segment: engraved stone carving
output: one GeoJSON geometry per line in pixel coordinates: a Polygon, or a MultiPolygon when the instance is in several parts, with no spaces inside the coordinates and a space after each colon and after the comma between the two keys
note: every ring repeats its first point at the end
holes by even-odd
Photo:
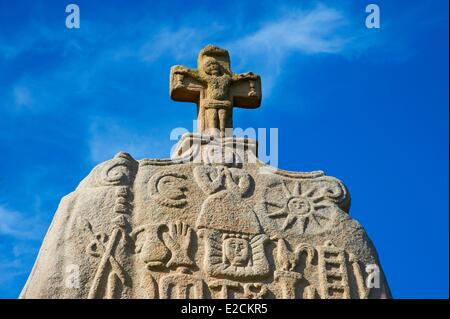
{"type": "Polygon", "coordinates": [[[159,298],[158,286],[155,279],[147,269],[142,269],[138,272],[140,273],[140,278],[139,283],[140,281],[141,294],[140,298],[151,299],[155,299],[159,298]]]}
{"type": "Polygon", "coordinates": [[[257,216],[250,206],[242,199],[252,191],[252,180],[249,174],[240,169],[230,168],[223,166],[199,166],[194,169],[194,176],[201,189],[210,196],[203,203],[196,225],[196,229],[204,229],[203,234],[205,245],[205,258],[204,265],[208,274],[215,277],[246,278],[252,278],[266,275],[270,269],[264,250],[264,246],[267,236],[263,234],[257,216]]]}
{"type": "Polygon", "coordinates": [[[102,232],[101,232],[94,234],[94,239],[89,243],[87,247],[87,251],[91,256],[96,257],[100,257],[104,252],[105,245],[108,241],[108,235],[102,232]]]}
{"type": "Polygon", "coordinates": [[[214,292],[212,293],[216,292],[213,298],[220,299],[228,299],[233,297],[229,295],[233,292],[237,290],[242,286],[237,282],[233,281],[224,279],[221,279],[217,280],[213,280],[208,283],[209,288],[214,292]]]}
{"type": "Polygon", "coordinates": [[[104,297],[108,299],[120,298],[123,291],[131,286],[131,282],[128,275],[120,264],[116,258],[116,251],[119,245],[125,245],[128,238],[126,231],[127,220],[122,216],[116,218],[116,225],[109,239],[106,243],[106,246],[100,241],[101,246],[99,246],[103,252],[102,256],[91,286],[89,293],[88,298],[100,298],[104,297]]]}
{"type": "Polygon", "coordinates": [[[243,200],[252,190],[252,180],[249,174],[237,168],[228,168],[224,166],[199,166],[194,169],[194,178],[202,190],[209,195],[203,204],[198,218],[196,224],[197,229],[203,228],[214,229],[231,232],[238,232],[246,234],[257,234],[261,232],[261,228],[257,217],[252,208],[243,200]]]}
{"type": "Polygon", "coordinates": [[[204,269],[210,276],[221,278],[247,279],[263,277],[269,273],[269,266],[264,249],[264,245],[268,238],[265,234],[251,235],[245,235],[228,233],[224,233],[217,231],[206,231],[203,236],[205,239],[205,250],[204,269]]]}
{"type": "Polygon", "coordinates": [[[240,283],[233,281],[225,279],[217,279],[209,282],[208,286],[213,293],[213,298],[218,299],[229,299],[236,298],[239,294],[241,298],[250,299],[263,299],[268,295],[269,291],[268,287],[262,283],[240,283]]]}
{"type": "Polygon", "coordinates": [[[276,270],[274,273],[274,278],[280,287],[281,293],[283,299],[296,299],[296,288],[301,279],[303,279],[302,273],[294,271],[298,265],[300,257],[303,252],[306,254],[306,262],[311,264],[313,257],[314,259],[315,252],[314,248],[308,244],[299,244],[293,252],[288,249],[285,239],[277,239],[277,248],[275,260],[276,270]]]}
{"type": "Polygon", "coordinates": [[[296,226],[296,230],[300,233],[315,233],[327,230],[330,226],[334,217],[335,213],[333,208],[337,207],[336,203],[342,201],[345,196],[345,189],[341,184],[330,179],[326,179],[322,178],[311,181],[291,180],[281,179],[270,185],[266,191],[264,203],[270,218],[283,220],[282,231],[296,226]]]}
{"type": "Polygon", "coordinates": [[[302,278],[301,274],[297,272],[280,270],[276,270],[274,274],[274,279],[276,283],[280,286],[281,294],[282,299],[296,299],[296,287],[299,282],[302,278]]]}
{"type": "Polygon", "coordinates": [[[149,269],[162,267],[173,268],[188,268],[194,265],[189,255],[189,249],[193,231],[187,224],[180,222],[175,222],[168,225],[162,224],[150,224],[142,226],[134,230],[132,235],[136,242],[136,247],[135,251],[140,257],[142,261],[146,264],[149,269]]]}
{"type": "Polygon", "coordinates": [[[326,299],[346,299],[350,298],[350,290],[346,265],[344,250],[339,248],[335,247],[331,241],[326,241],[323,246],[317,247],[318,251],[318,257],[319,277],[321,298],[326,299]]]}
{"type": "Polygon", "coordinates": [[[185,185],[186,176],[175,172],[162,171],[156,174],[150,179],[149,186],[149,192],[153,199],[157,201],[161,205],[169,207],[173,207],[178,208],[185,206],[187,203],[186,195],[185,193],[187,189],[185,185]]]}
{"type": "Polygon", "coordinates": [[[130,192],[129,188],[126,186],[118,186],[116,190],[116,199],[114,209],[115,212],[119,214],[129,214],[132,208],[132,206],[130,202],[129,203],[130,192]]]}
{"type": "Polygon", "coordinates": [[[244,298],[249,299],[262,299],[266,296],[268,292],[268,288],[264,284],[258,283],[245,283],[244,286],[244,298]]]}
{"type": "Polygon", "coordinates": [[[242,267],[248,265],[250,261],[251,255],[250,251],[250,247],[247,236],[235,235],[225,234],[223,242],[223,263],[229,265],[233,267],[242,267]]]}
{"type": "Polygon", "coordinates": [[[108,161],[102,165],[95,168],[92,173],[91,177],[81,182],[79,187],[117,186],[122,185],[129,185],[132,181],[136,172],[137,168],[137,162],[127,153],[121,152],[117,154],[112,160],[108,161]]]}
{"type": "Polygon", "coordinates": [[[201,279],[189,274],[179,273],[173,273],[165,276],[161,278],[159,286],[159,293],[161,299],[202,299],[204,296],[204,285],[201,279]]]}
{"type": "Polygon", "coordinates": [[[174,161],[178,161],[207,164],[219,164],[231,166],[241,166],[245,163],[257,163],[257,144],[256,139],[232,137],[217,138],[213,136],[204,135],[196,133],[190,134],[186,133],[182,137],[171,156],[174,161]]]}
{"type": "Polygon", "coordinates": [[[165,224],[148,224],[137,228],[132,232],[132,236],[136,243],[135,246],[135,253],[139,254],[140,259],[142,260],[149,269],[154,268],[159,268],[165,266],[170,254],[170,252],[162,240],[162,236],[163,230],[168,228],[165,224]]]}
{"type": "Polygon", "coordinates": [[[189,252],[189,248],[191,241],[192,233],[192,229],[187,225],[181,222],[171,223],[169,227],[169,232],[163,233],[164,242],[169,249],[171,253],[171,257],[167,264],[169,268],[173,267],[177,268],[182,267],[190,267],[194,264],[190,257],[188,256],[189,252]]]}

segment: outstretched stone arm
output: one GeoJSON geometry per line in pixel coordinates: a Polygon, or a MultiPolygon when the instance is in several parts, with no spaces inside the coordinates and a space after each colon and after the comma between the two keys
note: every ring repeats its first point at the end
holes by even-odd
{"type": "Polygon", "coordinates": [[[190,77],[195,80],[204,83],[205,81],[205,79],[204,78],[200,76],[199,72],[197,70],[185,67],[180,65],[175,65],[177,66],[173,66],[172,69],[173,74],[178,74],[190,77]]]}
{"type": "Polygon", "coordinates": [[[260,106],[261,98],[261,81],[260,76],[251,72],[240,74],[233,74],[232,80],[233,84],[234,105],[238,107],[249,108],[255,108],[260,106]]]}
{"type": "Polygon", "coordinates": [[[205,87],[206,83],[204,79],[200,75],[197,70],[191,69],[180,65],[176,65],[171,68],[170,81],[170,94],[171,98],[177,101],[181,101],[198,103],[200,96],[201,90],[205,87]]]}
{"type": "Polygon", "coordinates": [[[232,81],[235,82],[243,81],[254,80],[256,81],[260,79],[260,76],[251,72],[246,72],[248,73],[238,74],[233,74],[232,81]]]}

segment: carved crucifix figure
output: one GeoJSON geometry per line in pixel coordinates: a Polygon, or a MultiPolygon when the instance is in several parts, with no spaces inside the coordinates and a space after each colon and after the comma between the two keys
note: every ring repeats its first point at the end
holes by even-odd
{"type": "Polygon", "coordinates": [[[201,50],[198,59],[198,69],[192,69],[179,65],[171,67],[170,84],[170,97],[176,101],[193,102],[197,104],[198,120],[198,131],[201,133],[226,135],[228,129],[232,130],[232,113],[233,107],[250,108],[256,108],[260,106],[261,100],[261,83],[260,76],[250,72],[242,74],[235,74],[231,72],[229,55],[228,51],[215,46],[209,45],[201,50]]]}

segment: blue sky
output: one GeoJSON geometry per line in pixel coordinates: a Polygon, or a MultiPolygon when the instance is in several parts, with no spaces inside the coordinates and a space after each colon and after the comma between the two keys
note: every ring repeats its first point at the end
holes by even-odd
{"type": "Polygon", "coordinates": [[[210,43],[229,48],[234,72],[252,71],[261,74],[263,82],[263,104],[258,110],[237,110],[233,120],[238,127],[279,128],[279,167],[299,171],[322,170],[343,180],[352,195],[351,216],[361,222],[376,246],[393,294],[397,298],[447,298],[449,263],[448,131],[448,1],[373,1],[381,8],[381,29],[367,29],[364,24],[367,1],[163,1],[74,1],[81,9],[81,28],[69,30],[65,26],[67,1],[0,1],[0,180],[0,298],[17,298],[30,271],[42,240],[62,196],[72,191],[97,163],[110,158],[121,149],[138,158],[168,157],[174,142],[168,138],[173,127],[191,128],[195,113],[195,105],[170,101],[168,94],[168,78],[170,65],[182,64],[194,67],[199,49],[210,43]]]}

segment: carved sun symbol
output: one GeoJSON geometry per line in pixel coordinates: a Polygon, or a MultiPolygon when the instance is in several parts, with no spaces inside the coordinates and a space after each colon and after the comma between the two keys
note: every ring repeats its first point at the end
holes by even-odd
{"type": "Polygon", "coordinates": [[[317,188],[306,189],[302,191],[300,182],[295,183],[292,191],[290,191],[284,181],[281,185],[283,191],[282,202],[265,201],[267,202],[265,203],[277,209],[267,215],[272,218],[285,217],[282,230],[285,230],[292,226],[297,222],[300,224],[300,232],[303,234],[311,223],[315,223],[319,227],[323,227],[331,218],[327,213],[321,212],[321,208],[331,207],[332,203],[324,201],[324,196],[317,194],[317,188]]]}

